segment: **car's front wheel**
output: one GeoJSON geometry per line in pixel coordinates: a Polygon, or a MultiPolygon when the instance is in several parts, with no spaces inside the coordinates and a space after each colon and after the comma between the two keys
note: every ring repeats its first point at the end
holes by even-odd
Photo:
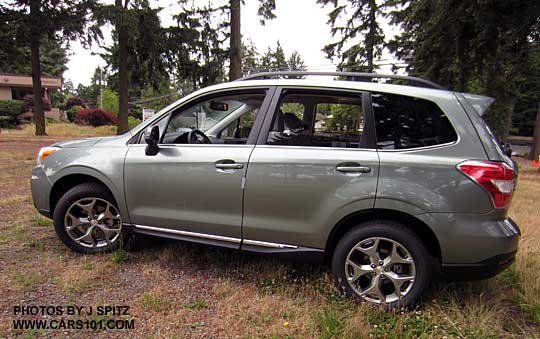
{"type": "Polygon", "coordinates": [[[429,285],[433,275],[432,259],[423,243],[416,234],[401,224],[392,221],[380,220],[362,223],[348,231],[340,240],[334,252],[332,263],[332,269],[337,287],[348,295],[370,303],[380,304],[388,308],[401,307],[409,307],[416,304],[429,285]]]}
{"type": "Polygon", "coordinates": [[[96,183],[83,183],[68,190],[59,200],[53,213],[54,224],[56,233],[66,246],[77,252],[87,254],[113,251],[119,246],[122,240],[122,219],[113,196],[104,186],[96,183]]]}

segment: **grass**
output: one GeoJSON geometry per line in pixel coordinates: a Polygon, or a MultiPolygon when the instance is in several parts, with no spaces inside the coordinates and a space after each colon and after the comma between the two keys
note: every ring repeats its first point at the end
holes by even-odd
{"type": "Polygon", "coordinates": [[[324,339],[341,338],[347,321],[342,314],[339,314],[336,310],[330,309],[325,309],[318,311],[314,314],[313,318],[316,324],[319,334],[319,338],[324,339]]]}
{"type": "Polygon", "coordinates": [[[34,226],[43,227],[52,227],[53,225],[53,224],[52,220],[41,216],[34,216],[31,221],[34,226]]]}
{"type": "Polygon", "coordinates": [[[113,263],[118,264],[119,264],[127,260],[128,256],[128,254],[126,250],[122,249],[118,249],[111,254],[111,259],[113,263]]]}
{"type": "MultiPolygon", "coordinates": [[[[62,138],[67,139],[75,137],[84,137],[107,136],[116,134],[116,126],[99,126],[101,127],[84,126],[71,123],[51,123],[47,125],[46,131],[48,137],[62,138]]],[[[2,129],[2,134],[12,137],[21,136],[30,137],[34,139],[35,127],[32,123],[25,126],[23,130],[6,129],[2,129]]]]}
{"type": "Polygon", "coordinates": [[[198,299],[193,302],[187,305],[188,308],[194,310],[206,309],[209,306],[207,301],[203,299],[198,299]]]}
{"type": "Polygon", "coordinates": [[[97,129],[66,124],[49,124],[47,137],[34,137],[31,125],[23,131],[1,131],[0,139],[0,297],[0,331],[0,337],[89,337],[106,338],[112,336],[151,338],[192,337],[245,338],[376,338],[387,339],[438,338],[457,339],[509,338],[540,339],[540,211],[538,204],[540,193],[540,172],[521,163],[520,177],[509,215],[522,227],[523,235],[515,264],[497,277],[481,282],[442,284],[434,287],[428,294],[421,308],[409,311],[399,310],[388,312],[344,299],[333,287],[328,270],[320,267],[295,264],[267,257],[240,255],[234,251],[176,242],[149,241],[139,244],[141,249],[128,252],[120,250],[110,254],[85,256],[71,252],[60,243],[49,220],[34,213],[28,183],[37,150],[60,139],[114,134],[110,127],[97,129]],[[135,329],[131,331],[17,331],[10,327],[13,316],[8,312],[15,304],[54,305],[130,305],[130,315],[135,321],[135,329]]]}
{"type": "Polygon", "coordinates": [[[144,293],[138,301],[139,305],[143,308],[147,310],[158,312],[159,312],[167,306],[167,302],[154,295],[150,293],[144,293]]]}

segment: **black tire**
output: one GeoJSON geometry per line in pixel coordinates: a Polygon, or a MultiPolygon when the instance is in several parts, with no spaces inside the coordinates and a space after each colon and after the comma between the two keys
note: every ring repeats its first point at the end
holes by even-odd
{"type": "MultiPolygon", "coordinates": [[[[420,300],[425,291],[428,289],[434,277],[433,264],[434,260],[429,253],[422,241],[416,234],[406,227],[398,222],[386,220],[373,220],[362,223],[356,226],[347,232],[339,241],[335,249],[332,260],[332,270],[336,287],[350,297],[359,301],[369,302],[356,293],[347,280],[345,264],[348,256],[352,249],[361,242],[374,237],[384,238],[389,239],[398,243],[408,251],[414,262],[415,271],[416,275],[410,289],[402,298],[396,301],[383,303],[377,303],[387,309],[392,309],[398,307],[410,308],[416,305],[420,300]]],[[[387,284],[392,281],[388,280],[387,284]]]]}
{"type": "Polygon", "coordinates": [[[114,198],[108,189],[99,183],[83,183],[72,188],[65,193],[60,199],[57,204],[53,214],[53,218],[55,230],[58,236],[67,247],[76,252],[86,254],[105,253],[113,251],[119,248],[124,241],[124,230],[122,227],[122,232],[115,240],[115,241],[102,247],[86,247],[81,245],[71,238],[66,229],[64,220],[67,212],[70,206],[81,199],[88,198],[98,198],[106,201],[110,203],[118,210],[116,202],[114,198]]]}

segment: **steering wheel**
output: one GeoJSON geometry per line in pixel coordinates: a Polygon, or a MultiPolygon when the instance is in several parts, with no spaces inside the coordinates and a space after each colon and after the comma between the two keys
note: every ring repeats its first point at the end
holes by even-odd
{"type": "Polygon", "coordinates": [[[188,140],[188,144],[211,144],[211,142],[209,138],[201,131],[197,129],[190,131],[187,138],[188,140]]]}

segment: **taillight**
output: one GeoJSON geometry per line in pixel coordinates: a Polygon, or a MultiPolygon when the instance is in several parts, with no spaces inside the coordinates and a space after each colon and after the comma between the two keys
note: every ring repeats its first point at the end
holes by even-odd
{"type": "Polygon", "coordinates": [[[470,160],[458,164],[457,168],[463,173],[476,182],[489,192],[496,208],[506,208],[510,202],[515,186],[515,174],[513,169],[505,163],[501,162],[479,161],[470,160]]]}

